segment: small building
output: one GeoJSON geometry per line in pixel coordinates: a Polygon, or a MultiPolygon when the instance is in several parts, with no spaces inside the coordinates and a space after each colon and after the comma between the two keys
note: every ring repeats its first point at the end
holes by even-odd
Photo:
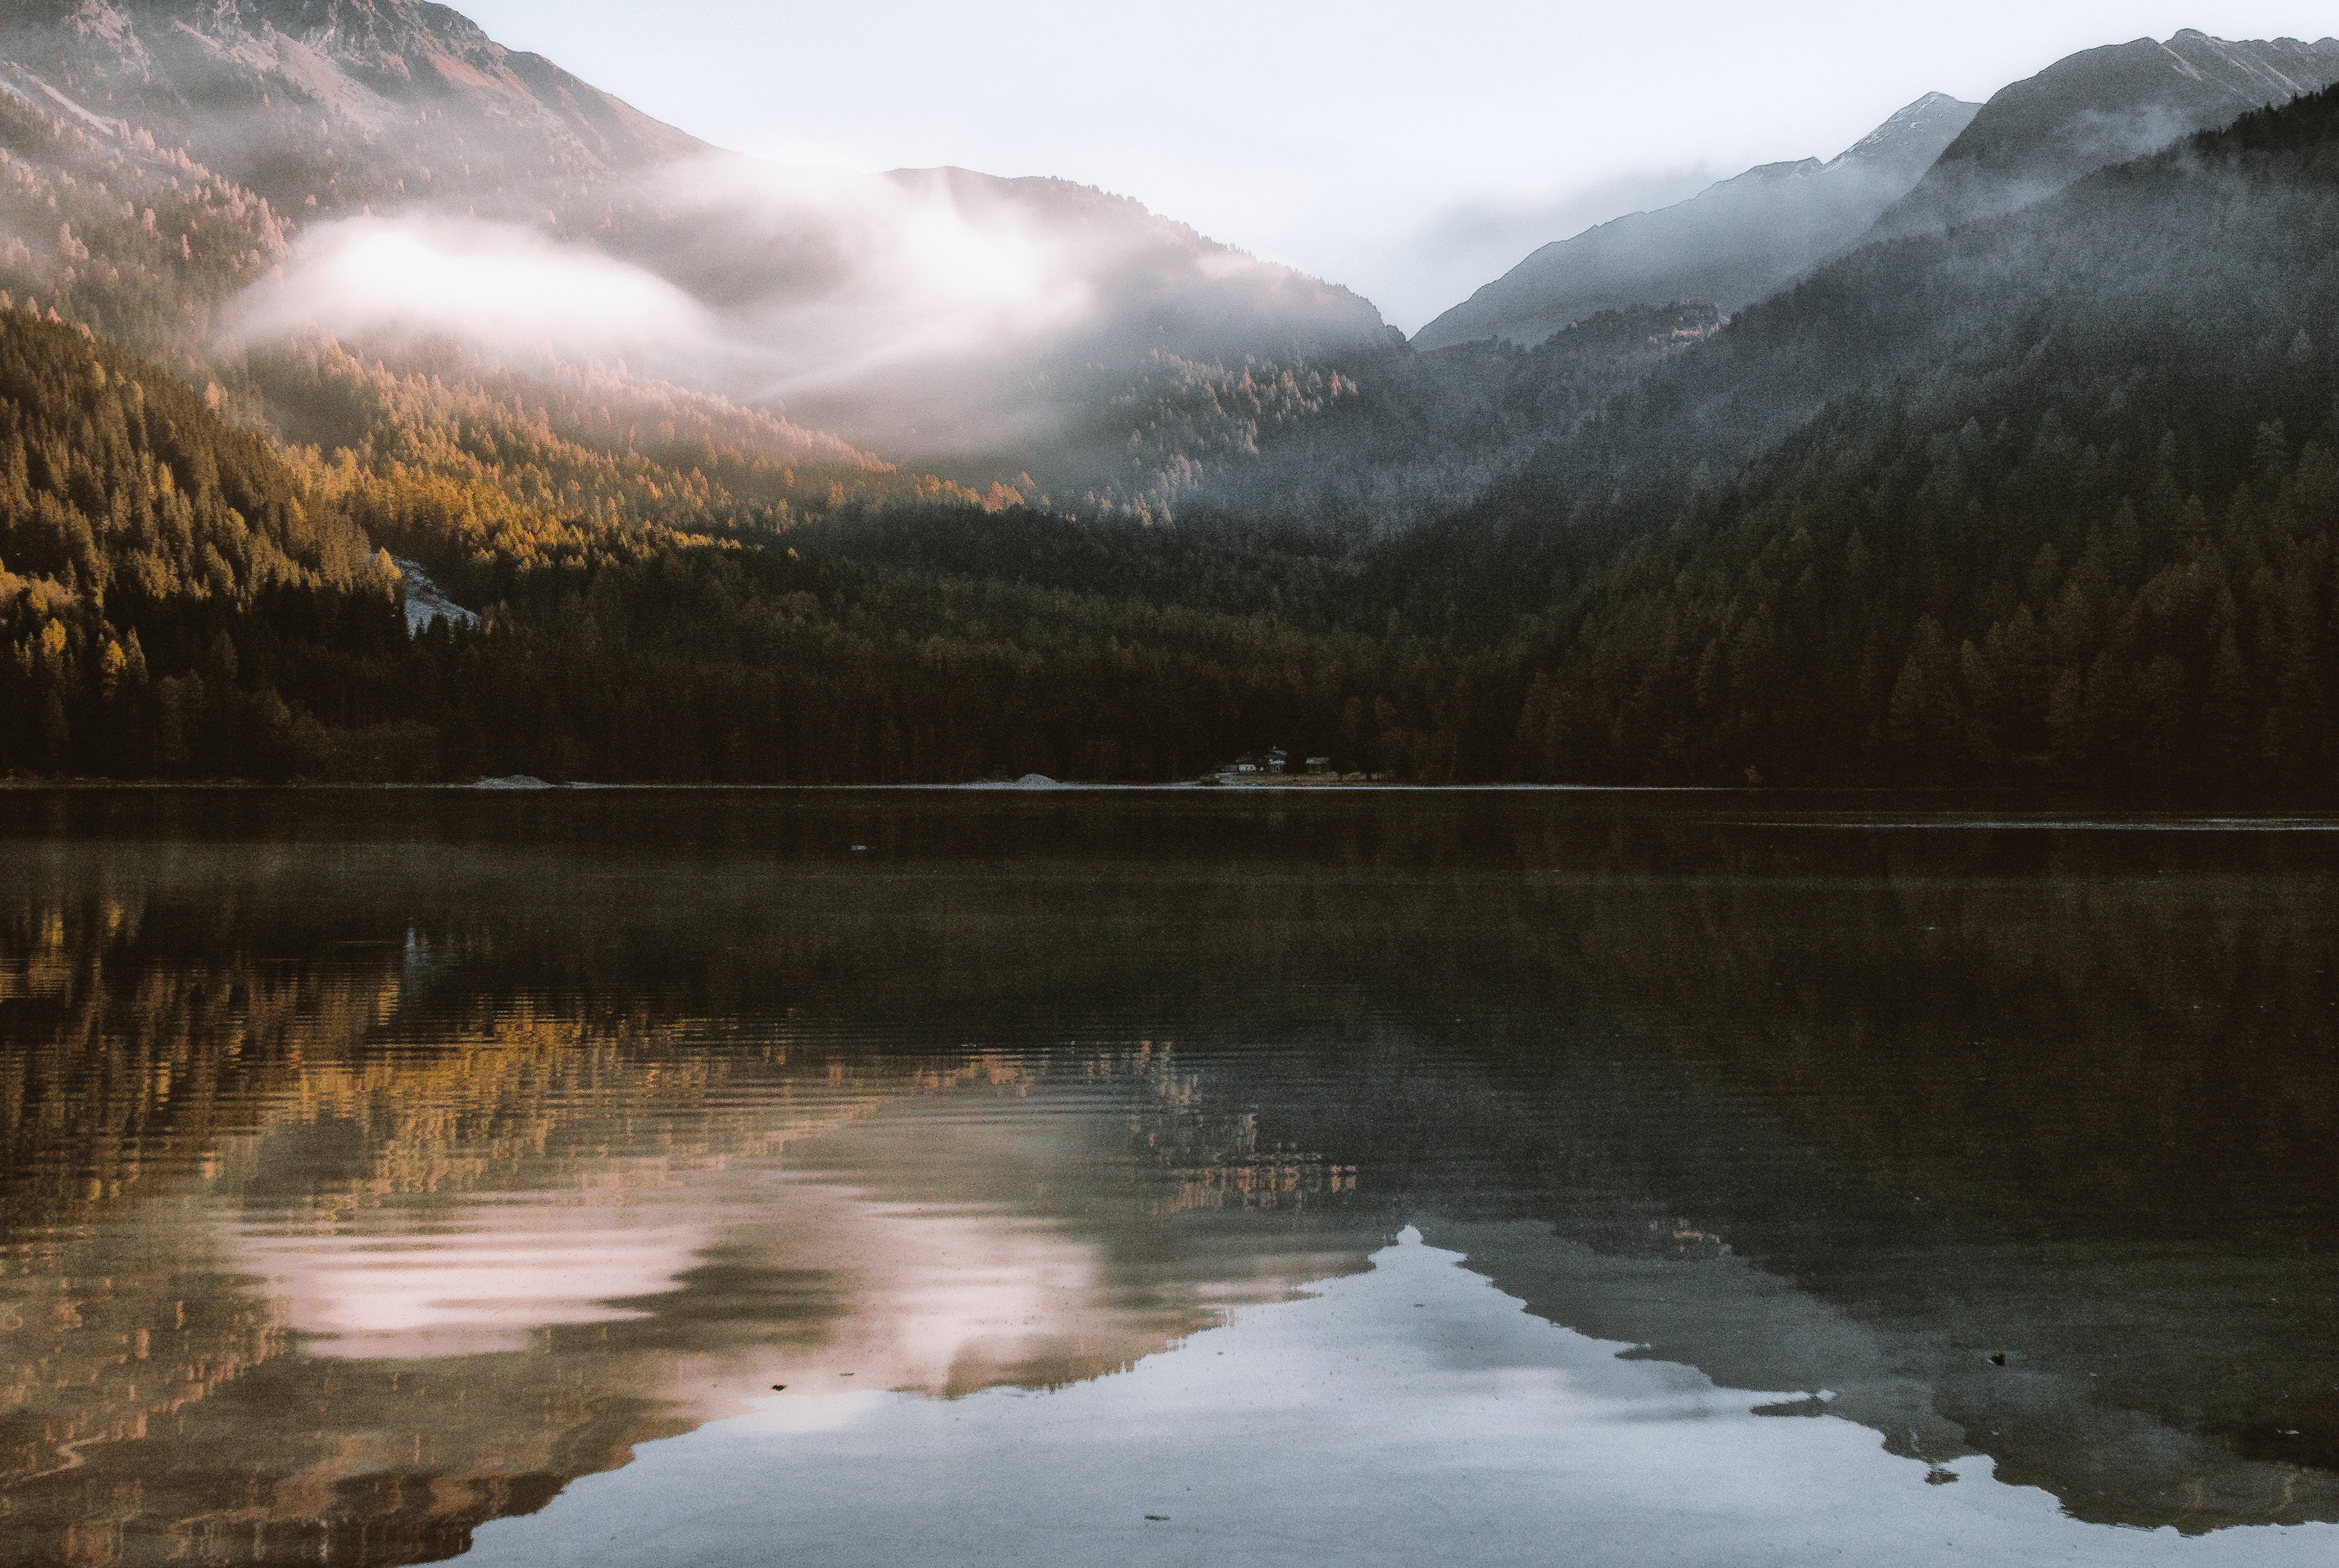
{"type": "Polygon", "coordinates": [[[1275,747],[1262,753],[1246,754],[1217,768],[1208,776],[1222,782],[1249,781],[1274,777],[1327,774],[1331,770],[1329,756],[1294,757],[1286,748],[1275,747]]]}

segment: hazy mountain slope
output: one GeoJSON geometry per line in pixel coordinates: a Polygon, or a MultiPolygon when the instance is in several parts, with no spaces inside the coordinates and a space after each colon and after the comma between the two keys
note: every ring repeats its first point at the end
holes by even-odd
{"type": "MultiPolygon", "coordinates": [[[[1699,427],[1753,429],[1790,387],[1808,387],[1801,426],[1760,461],[1668,510],[1652,492],[1636,505],[1643,541],[1596,578],[1559,636],[1521,734],[1535,773],[1573,777],[1836,779],[2001,779],[2027,774],[2107,786],[2328,788],[2339,761],[2339,634],[2331,616],[2339,485],[2339,89],[2327,90],[2093,176],[2015,213],[1924,239],[1870,247],[1741,316],[1718,338],[1657,372],[1634,412],[1643,459],[1699,427]]],[[[1558,520],[1514,512],[1515,543],[1558,520]]]]}
{"type": "Polygon", "coordinates": [[[1488,508],[1540,530],[1563,517],[1605,541],[1653,526],[1693,494],[1712,490],[1847,399],[1906,396],[1921,405],[1974,383],[2031,373],[2044,352],[2116,355],[2133,368],[2167,367],[2200,374],[2241,356],[2285,351],[2301,329],[2317,343],[2327,330],[2300,291],[2316,229],[2285,229],[2275,215],[2298,211],[2301,223],[2316,222],[2304,173],[2244,178],[2233,143],[2205,133],[2174,150],[2100,171],[2029,208],[1943,232],[1865,245],[1741,312],[1722,330],[1623,390],[1577,439],[1551,444],[1488,508]],[[2229,150],[2216,168],[2186,173],[2200,148],[2229,150]]]}
{"type": "Polygon", "coordinates": [[[1163,354],[1130,386],[1075,427],[1082,487],[1069,492],[1084,507],[1159,519],[1229,521],[1349,543],[1389,537],[1485,495],[1545,444],[1570,437],[1633,380],[1714,330],[1719,321],[1710,306],[1608,311],[1555,334],[1532,350],[1489,340],[1424,353],[1403,344],[1295,361],[1209,363],[1163,354]]]}
{"type": "Polygon", "coordinates": [[[568,208],[608,175],[706,151],[704,144],[580,81],[538,55],[506,50],[456,11],[420,0],[17,0],[0,28],[0,80],[97,127],[113,121],[191,154],[287,213],[327,213],[424,199],[512,212],[568,208]]]}
{"type": "Polygon", "coordinates": [[[162,357],[184,374],[199,372],[221,301],[268,277],[287,254],[289,225],[259,196],[217,175],[183,151],[69,112],[68,106],[0,79],[0,287],[16,302],[37,298],[41,307],[162,357]]]}
{"type": "Polygon", "coordinates": [[[2226,42],[2188,28],[2163,43],[2148,38],[2078,53],[1995,94],[1912,189],[1879,219],[1871,237],[1885,238],[1937,229],[2008,211],[2057,191],[2085,173],[2155,151],[2193,132],[2222,126],[2246,111],[2279,103],[2339,82],[2339,39],[2226,42]]]}
{"type": "Polygon", "coordinates": [[[1753,169],[1672,207],[1628,215],[1541,248],[1507,273],[1426,326],[1413,339],[1423,349],[1495,337],[1528,345],[1600,311],[1689,301],[1712,303],[1727,311],[1769,293],[1860,236],[1889,205],[1905,194],[1969,121],[1979,106],[1933,93],[1905,107],[1835,159],[1770,164],[1753,169]]]}
{"type": "Polygon", "coordinates": [[[223,341],[223,323],[249,329],[252,304],[300,263],[301,237],[372,203],[537,216],[549,228],[597,195],[601,222],[636,214],[631,172],[710,151],[531,56],[506,52],[451,10],[406,0],[237,5],[20,5],[0,16],[0,289],[154,355],[212,390],[215,407],[290,438],[413,463],[415,420],[466,429],[475,444],[515,449],[511,429],[551,401],[572,409],[568,435],[606,450],[628,481],[528,500],[601,512],[610,491],[655,492],[662,518],[682,496],[664,459],[733,476],[764,464],[823,497],[838,478],[855,490],[893,483],[891,468],[833,437],[609,363],[588,367],[551,354],[465,353],[459,342],[384,333],[364,346],[413,372],[398,407],[342,395],[366,374],[317,379],[314,335],[281,321],[223,341]],[[252,354],[283,336],[292,351],[252,354]]]}
{"type": "MultiPolygon", "coordinates": [[[[956,168],[893,171],[871,205],[945,222],[1013,281],[992,298],[963,299],[961,281],[933,278],[928,259],[897,253],[874,260],[906,275],[901,294],[871,290],[851,278],[854,247],[885,219],[855,210],[832,225],[787,193],[751,187],[745,201],[671,199],[656,226],[611,236],[610,247],[674,280],[761,339],[743,386],[765,376],[795,417],[866,444],[960,468],[1051,469],[1071,480],[1063,442],[1094,406],[1118,399],[1163,355],[1204,361],[1292,360],[1386,344],[1395,336],[1370,303],[1345,288],[1246,254],[1125,197],[1051,177],[1002,178],[956,168]],[[774,266],[775,247],[792,250],[795,265],[774,266]]],[[[713,165],[710,190],[759,178],[743,166],[735,176],[713,165]]]]}
{"type": "Polygon", "coordinates": [[[373,354],[410,360],[449,340],[485,360],[624,364],[657,380],[786,411],[792,419],[975,474],[1043,468],[1071,417],[1124,389],[1156,350],[1206,359],[1299,355],[1386,340],[1377,311],[1352,293],[1213,242],[1127,200],[1061,182],[933,170],[877,176],[787,169],[708,148],[532,55],[505,50],[455,11],[410,0],[35,0],[0,12],[0,96],[49,142],[35,204],[95,179],[105,186],[83,228],[138,225],[197,192],[260,216],[226,246],[206,226],[100,235],[85,265],[39,210],[0,215],[0,281],[73,313],[104,304],[104,327],[173,357],[281,342],[320,328],[373,354]],[[183,235],[192,262],[222,251],[200,278],[163,264],[183,235]],[[169,190],[151,199],[125,169],[146,163],[169,190]]]}

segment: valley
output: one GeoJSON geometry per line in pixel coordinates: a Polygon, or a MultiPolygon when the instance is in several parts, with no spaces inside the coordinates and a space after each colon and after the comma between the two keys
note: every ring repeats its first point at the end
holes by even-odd
{"type": "Polygon", "coordinates": [[[2339,142],[2339,42],[2225,42],[2192,32],[2077,54],[1977,104],[1929,94],[1831,161],[1774,164],[1545,247],[1407,341],[1360,297],[1088,186],[943,169],[816,176],[716,149],[442,10],[411,2],[43,0],[0,26],[0,766],[16,776],[425,782],[514,774],[595,782],[904,783],[1019,776],[1170,782],[1274,745],[1410,783],[1881,784],[2314,794],[2338,771],[2339,629],[2330,556],[2339,392],[2339,211],[2326,195],[2339,142]],[[477,621],[412,616],[393,557],[477,621]]]}

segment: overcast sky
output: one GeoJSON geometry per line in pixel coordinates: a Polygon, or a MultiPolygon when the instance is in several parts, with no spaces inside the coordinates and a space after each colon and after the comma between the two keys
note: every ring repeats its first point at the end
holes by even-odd
{"type": "Polygon", "coordinates": [[[1538,245],[1630,210],[1663,203],[1757,163],[1837,153],[1902,104],[1933,89],[1976,100],[2074,50],[2195,26],[2221,37],[2322,36],[2339,31],[2339,6],[2293,0],[2196,0],[2193,5],[2087,0],[1641,0],[1636,4],[1524,4],[1515,0],[993,0],[980,5],[940,0],[701,0],[686,9],[630,0],[457,0],[499,42],[538,52],[653,114],[723,146],[782,159],[874,169],[955,164],[1004,175],[1054,174],[1132,196],[1217,238],[1357,288],[1410,331],[1538,245]]]}

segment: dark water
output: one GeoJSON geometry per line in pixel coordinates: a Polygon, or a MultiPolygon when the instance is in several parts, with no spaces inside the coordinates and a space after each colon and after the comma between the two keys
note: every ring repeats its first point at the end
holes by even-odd
{"type": "Polygon", "coordinates": [[[2315,1562],[2339,1561],[2339,856],[2332,824],[2026,819],[1758,794],[1187,792],[0,794],[0,1559],[12,1563],[833,1563],[2315,1562]]]}

